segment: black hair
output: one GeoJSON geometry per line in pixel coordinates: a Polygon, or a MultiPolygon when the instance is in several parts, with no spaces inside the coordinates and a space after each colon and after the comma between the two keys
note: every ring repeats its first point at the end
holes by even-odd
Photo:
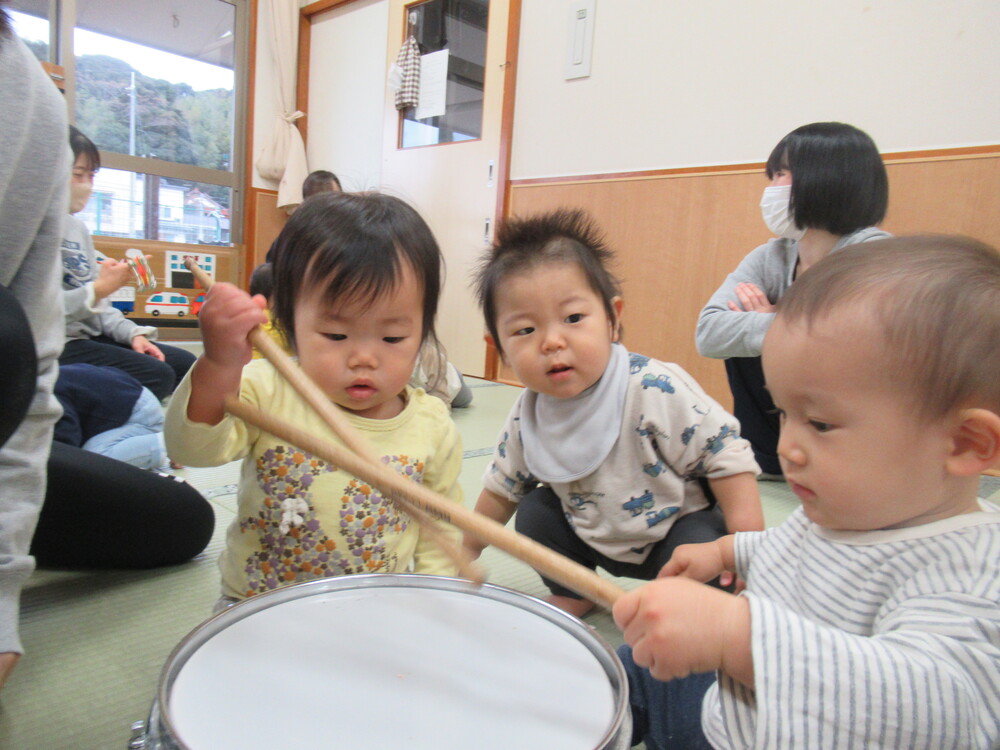
{"type": "Polygon", "coordinates": [[[74,164],[81,155],[86,157],[88,161],[90,169],[96,171],[100,168],[101,164],[99,152],[95,144],[89,138],[73,125],[69,125],[69,141],[74,157],[74,164]]]}
{"type": "Polygon", "coordinates": [[[329,192],[333,191],[332,185],[336,185],[336,191],[342,190],[341,184],[337,176],[332,172],[325,170],[317,170],[309,174],[305,179],[302,188],[303,199],[307,198],[322,192],[329,192]]]}
{"type": "Polygon", "coordinates": [[[258,295],[263,295],[266,299],[270,300],[273,290],[273,268],[271,263],[264,263],[257,266],[252,273],[249,282],[249,294],[252,296],[258,295]]]}
{"type": "Polygon", "coordinates": [[[500,284],[509,276],[526,272],[540,264],[558,262],[576,264],[584,274],[591,288],[601,299],[608,318],[620,336],[620,325],[614,307],[614,298],[621,295],[620,281],[606,268],[615,258],[593,220],[582,210],[559,209],[550,213],[524,219],[512,218],[501,224],[492,247],[481,260],[474,281],[479,302],[487,326],[498,352],[503,354],[497,327],[496,297],[500,284]]]}
{"type": "Polygon", "coordinates": [[[884,219],[888,204],[888,181],[885,166],[874,142],[869,135],[854,126],[837,122],[821,122],[801,126],[785,136],[772,151],[766,165],[766,175],[771,179],[778,171],[790,171],[792,176],[790,210],[799,229],[819,228],[841,237],[863,228],[877,225],[884,219]]]}
{"type": "Polygon", "coordinates": [[[437,243],[428,226],[415,210],[400,199],[383,194],[330,192],[316,195],[304,202],[291,216],[275,242],[272,265],[274,282],[271,307],[276,325],[294,346],[294,305],[305,290],[323,284],[325,303],[335,304],[338,299],[371,300],[392,290],[399,282],[404,262],[409,264],[423,289],[423,341],[434,337],[434,323],[440,294],[443,260],[437,243]]]}

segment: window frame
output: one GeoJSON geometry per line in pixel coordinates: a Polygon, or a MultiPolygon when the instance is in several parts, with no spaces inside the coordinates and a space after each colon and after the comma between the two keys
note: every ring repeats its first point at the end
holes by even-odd
{"type": "MultiPolygon", "coordinates": [[[[250,55],[251,13],[255,13],[256,3],[252,0],[217,0],[233,5],[235,14],[234,35],[236,39],[234,49],[234,97],[231,171],[213,169],[147,157],[129,155],[99,149],[102,167],[172,179],[219,185],[231,189],[229,244],[234,247],[243,246],[244,227],[247,130],[243,125],[247,120],[250,75],[249,66],[250,55]]],[[[74,32],[77,13],[77,0],[49,0],[49,61],[62,67],[65,80],[64,92],[69,123],[76,124],[76,75],[74,45],[74,32]]],[[[169,243],[182,247],[184,243],[169,243]]],[[[144,238],[151,241],[159,238],[144,238]]]]}

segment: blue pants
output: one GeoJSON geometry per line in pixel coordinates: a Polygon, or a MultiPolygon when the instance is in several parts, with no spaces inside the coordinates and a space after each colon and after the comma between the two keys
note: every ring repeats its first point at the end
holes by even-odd
{"type": "Polygon", "coordinates": [[[712,750],[701,728],[701,706],[706,691],[717,680],[714,672],[695,674],[680,679],[663,682],[652,677],[648,670],[635,664],[632,658],[632,649],[624,644],[618,650],[628,678],[630,703],[633,722],[632,746],[644,741],[648,750],[712,750]]]}
{"type": "Polygon", "coordinates": [[[161,401],[170,395],[197,358],[182,348],[156,343],[165,356],[165,362],[148,355],[136,352],[128,346],[120,344],[108,337],[99,336],[92,339],[76,339],[67,341],[59,360],[60,364],[86,363],[94,365],[115,367],[131,375],[154,394],[161,401]]]}
{"type": "MultiPolygon", "coordinates": [[[[714,541],[727,533],[723,517],[716,507],[688,514],[675,521],[665,538],[655,545],[645,560],[639,564],[623,562],[609,558],[595,550],[578,537],[567,521],[559,497],[548,487],[539,487],[523,497],[518,506],[515,518],[515,528],[519,532],[592,570],[599,566],[615,576],[652,580],[670,557],[676,547],[682,544],[714,541]]],[[[543,581],[553,594],[580,599],[578,594],[543,576],[543,581]]]]}
{"type": "Polygon", "coordinates": [[[94,435],[82,445],[83,449],[119,460],[141,469],[155,469],[161,467],[167,459],[163,435],[164,425],[164,415],[162,405],[149,389],[143,388],[130,416],[129,421],[119,427],[94,435]]]}

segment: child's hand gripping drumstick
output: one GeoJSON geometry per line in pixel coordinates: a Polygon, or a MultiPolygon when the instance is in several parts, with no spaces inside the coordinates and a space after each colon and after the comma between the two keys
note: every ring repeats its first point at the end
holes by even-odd
{"type": "MultiPolygon", "coordinates": [[[[370,446],[342,415],[340,411],[288,356],[273,339],[258,327],[251,331],[249,338],[251,342],[319,415],[324,421],[364,463],[382,466],[370,446]]],[[[480,567],[472,560],[466,550],[446,537],[433,523],[432,519],[418,507],[411,504],[406,497],[396,498],[405,512],[421,527],[421,531],[455,564],[462,576],[477,583],[482,583],[485,578],[480,567]]],[[[188,256],[183,262],[206,292],[215,281],[188,256]]],[[[365,478],[358,472],[350,471],[360,477],[365,478]]]]}

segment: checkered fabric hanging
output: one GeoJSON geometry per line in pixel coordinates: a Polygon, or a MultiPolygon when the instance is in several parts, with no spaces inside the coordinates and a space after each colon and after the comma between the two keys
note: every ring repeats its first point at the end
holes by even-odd
{"type": "Polygon", "coordinates": [[[419,98],[420,72],[421,63],[419,47],[415,37],[410,35],[399,51],[395,63],[400,70],[402,75],[401,84],[395,94],[395,105],[397,110],[402,110],[411,107],[417,107],[419,98]]]}

